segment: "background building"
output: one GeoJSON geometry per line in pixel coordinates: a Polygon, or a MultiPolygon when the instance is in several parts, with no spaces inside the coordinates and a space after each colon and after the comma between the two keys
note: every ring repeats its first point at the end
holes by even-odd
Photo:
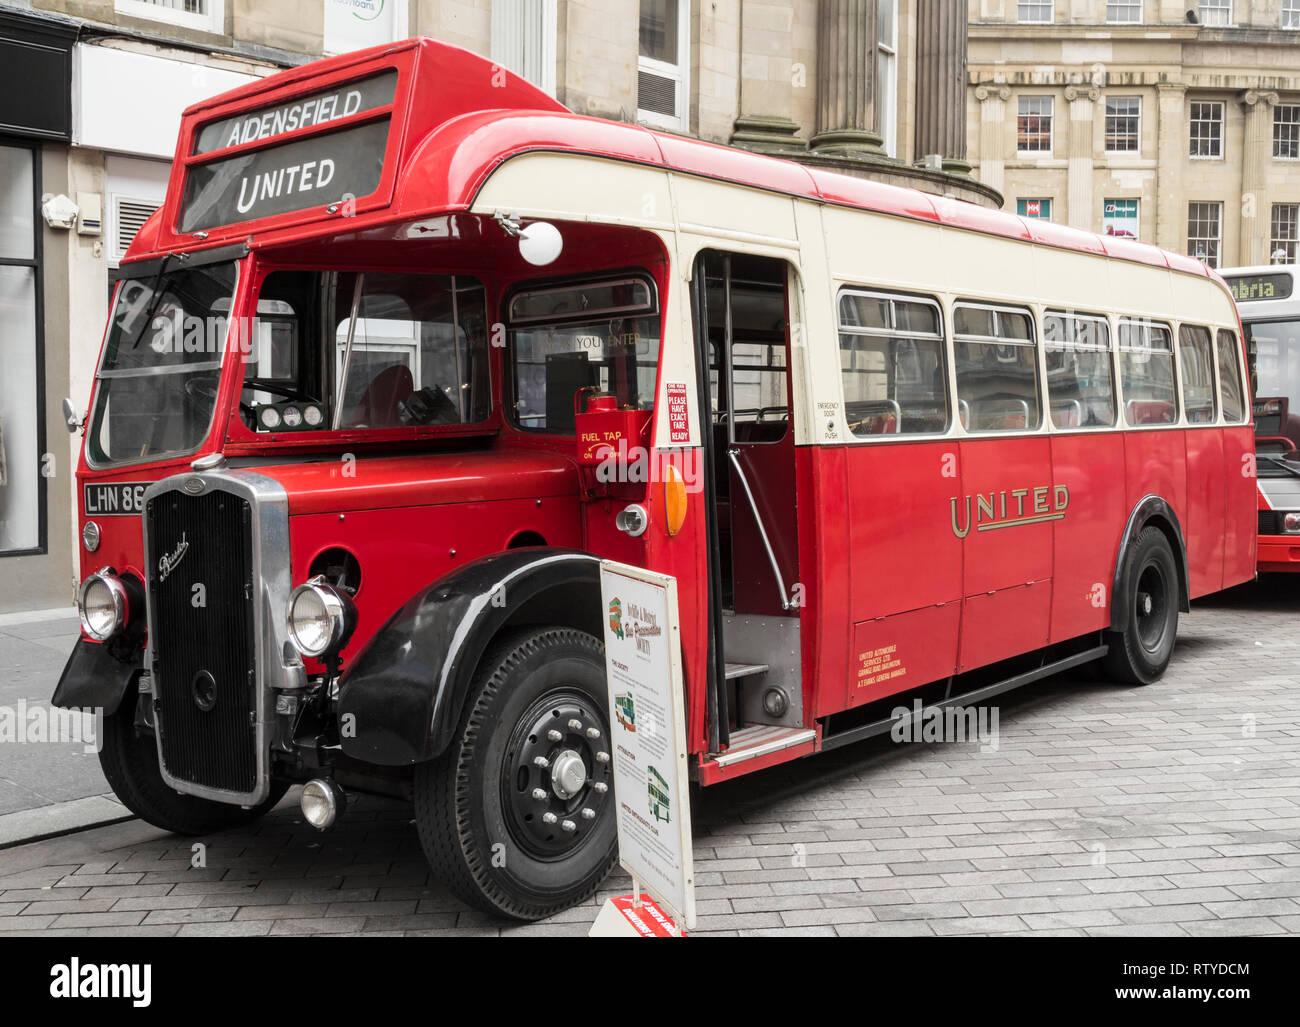
{"type": "Polygon", "coordinates": [[[972,159],[979,179],[1005,193],[1008,209],[1105,233],[1129,235],[1198,257],[1217,267],[1296,260],[1300,201],[1300,0],[969,0],[968,114],[972,159]]]}
{"type": "Polygon", "coordinates": [[[0,608],[0,612],[63,606],[72,601],[76,577],[75,468],[80,437],[67,434],[60,406],[67,395],[81,412],[87,405],[115,269],[138,227],[162,201],[182,110],[191,103],[300,62],[418,35],[430,35],[479,52],[529,79],[579,113],[642,124],[995,206],[1002,204],[997,190],[972,178],[966,160],[966,10],[958,0],[468,0],[34,0],[17,4],[0,0],[0,608]],[[44,202],[66,197],[64,216],[44,202]]]}

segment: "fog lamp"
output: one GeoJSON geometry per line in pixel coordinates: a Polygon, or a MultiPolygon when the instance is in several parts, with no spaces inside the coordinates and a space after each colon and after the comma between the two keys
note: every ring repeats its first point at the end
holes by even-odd
{"type": "Polygon", "coordinates": [[[325,830],[334,824],[346,809],[346,797],[344,792],[332,779],[316,778],[304,785],[300,798],[300,806],[305,819],[314,827],[320,830],[325,830]]]}
{"type": "Polygon", "coordinates": [[[92,520],[88,520],[83,527],[82,534],[83,544],[87,552],[94,553],[99,547],[101,539],[100,527],[92,520]]]}
{"type": "Polygon", "coordinates": [[[113,637],[126,626],[131,612],[127,588],[121,579],[117,577],[112,568],[106,567],[84,579],[78,591],[78,608],[80,623],[87,636],[96,641],[103,642],[113,637]]]}
{"type": "Polygon", "coordinates": [[[304,656],[316,658],[337,653],[346,643],[356,625],[356,612],[351,597],[331,586],[321,574],[293,590],[288,604],[287,627],[290,640],[296,649],[304,656]]]}

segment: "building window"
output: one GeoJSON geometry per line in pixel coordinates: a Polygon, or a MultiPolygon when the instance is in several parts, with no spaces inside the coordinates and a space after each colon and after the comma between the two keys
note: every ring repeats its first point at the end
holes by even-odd
{"type": "Polygon", "coordinates": [[[1107,97],[1106,102],[1105,143],[1105,151],[1114,153],[1131,152],[1137,153],[1140,149],[1140,126],[1141,100],[1137,97],[1107,97]]]}
{"type": "Polygon", "coordinates": [[[649,125],[679,131],[689,131],[688,90],[689,56],[689,2],[685,0],[640,0],[638,80],[638,119],[649,125]]]}
{"type": "Polygon", "coordinates": [[[119,14],[166,23],[172,25],[217,33],[224,33],[225,0],[115,0],[114,9],[119,14]]]}
{"type": "Polygon", "coordinates": [[[1194,158],[1222,159],[1223,155],[1223,132],[1224,106],[1223,102],[1195,101],[1190,103],[1190,138],[1189,155],[1194,158]]]}
{"type": "Polygon", "coordinates": [[[1229,26],[1233,24],[1233,7],[1232,0],[1200,0],[1199,7],[1200,22],[1208,26],[1229,26]]]}
{"type": "Polygon", "coordinates": [[[1274,109],[1273,142],[1273,157],[1280,159],[1300,159],[1300,105],[1277,105],[1274,109]]]}
{"type": "Polygon", "coordinates": [[[514,0],[510,2],[494,4],[491,9],[490,54],[493,62],[517,74],[552,96],[556,91],[558,0],[514,0]]]}
{"type": "Polygon", "coordinates": [[[1017,212],[1020,216],[1032,219],[1051,220],[1052,208],[1052,200],[1048,198],[1019,198],[1017,202],[1017,212]]]}
{"type": "Polygon", "coordinates": [[[1283,0],[1281,28],[1286,29],[1296,30],[1300,29],[1300,0],[1283,0]]]}
{"type": "Polygon", "coordinates": [[[1044,24],[1054,22],[1054,0],[1018,0],[1018,21],[1022,23],[1037,23],[1044,24]]]}
{"type": "Polygon", "coordinates": [[[43,408],[43,362],[40,313],[40,234],[36,215],[39,166],[36,150],[22,146],[0,145],[0,369],[0,495],[0,556],[45,551],[45,492],[40,455],[46,451],[43,408]]]}
{"type": "Polygon", "coordinates": [[[883,148],[889,156],[896,156],[897,142],[897,14],[898,0],[877,0],[878,12],[877,22],[876,99],[877,130],[881,136],[883,148]]]}
{"type": "Polygon", "coordinates": [[[1106,7],[1106,19],[1108,23],[1117,24],[1138,24],[1142,22],[1143,8],[1143,0],[1108,0],[1106,7]]]}
{"type": "Polygon", "coordinates": [[[1017,140],[1017,151],[1023,153],[1050,153],[1052,149],[1053,98],[1045,96],[1021,96],[1018,101],[1017,140]]]}
{"type": "Polygon", "coordinates": [[[1139,238],[1139,199],[1105,199],[1103,205],[1103,233],[1109,236],[1135,239],[1139,238]]]}
{"type": "Polygon", "coordinates": [[[1222,231],[1222,202],[1193,202],[1189,204],[1188,225],[1188,254],[1200,260],[1211,267],[1219,267],[1220,246],[1222,231]]]}
{"type": "Polygon", "coordinates": [[[1297,262],[1297,249],[1300,236],[1297,229],[1300,222],[1300,204],[1276,204],[1272,206],[1271,225],[1270,264],[1292,264],[1297,262]]]}

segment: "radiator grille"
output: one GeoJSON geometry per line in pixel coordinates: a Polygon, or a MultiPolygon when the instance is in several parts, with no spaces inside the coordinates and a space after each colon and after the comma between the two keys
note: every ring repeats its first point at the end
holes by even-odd
{"type": "Polygon", "coordinates": [[[207,787],[245,793],[254,791],[257,780],[256,692],[254,586],[252,566],[252,511],[248,501],[229,493],[214,491],[198,496],[173,491],[155,497],[147,504],[149,588],[153,611],[151,647],[154,653],[154,684],[163,763],[171,777],[207,787]]]}

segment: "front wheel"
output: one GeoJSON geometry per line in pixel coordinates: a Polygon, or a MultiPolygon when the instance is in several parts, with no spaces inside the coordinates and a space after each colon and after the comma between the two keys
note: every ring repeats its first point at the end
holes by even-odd
{"type": "Polygon", "coordinates": [[[100,765],[115,795],[132,813],[156,827],[181,835],[202,835],[237,826],[259,818],[275,806],[287,791],[288,785],[282,782],[273,782],[270,796],[260,805],[247,809],[176,792],[162,778],[155,739],[137,732],[134,722],[134,703],[124,700],[115,714],[104,717],[100,765]]]}
{"type": "Polygon", "coordinates": [[[415,782],[415,819],[422,845],[433,870],[460,899],[479,909],[520,920],[538,920],[584,900],[594,893],[614,865],[617,849],[603,647],[592,635],[566,628],[543,628],[513,634],[494,645],[485,656],[469,695],[456,739],[441,759],[418,767],[415,782]]]}
{"type": "Polygon", "coordinates": [[[1164,533],[1156,527],[1148,527],[1142,531],[1127,552],[1124,579],[1129,592],[1127,623],[1121,632],[1107,632],[1109,650],[1105,659],[1105,670],[1115,679],[1143,685],[1153,682],[1163,674],[1171,658],[1176,636],[1178,616],[1178,572],[1174,554],[1164,533]]]}

